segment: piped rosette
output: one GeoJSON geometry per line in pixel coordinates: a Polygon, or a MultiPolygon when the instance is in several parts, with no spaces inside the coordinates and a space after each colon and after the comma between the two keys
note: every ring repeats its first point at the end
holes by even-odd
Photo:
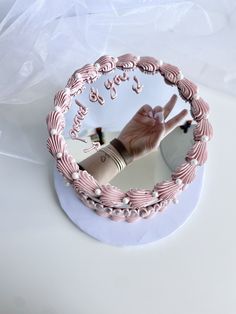
{"type": "Polygon", "coordinates": [[[105,56],[101,56],[94,64],[94,65],[96,68],[98,64],[98,71],[102,73],[103,74],[108,73],[110,72],[116,68],[116,63],[118,60],[118,59],[108,55],[103,55],[105,56]]]}
{"type": "Polygon", "coordinates": [[[81,195],[81,193],[79,197],[83,203],[88,207],[96,210],[97,206],[97,205],[101,205],[103,207],[101,204],[98,204],[93,200],[88,197],[84,194],[81,195]]]}
{"type": "Polygon", "coordinates": [[[209,113],[209,106],[207,102],[206,102],[201,98],[197,99],[193,99],[191,102],[191,109],[190,111],[193,118],[195,120],[198,122],[199,122],[203,119],[207,118],[209,113]]]}
{"type": "Polygon", "coordinates": [[[157,207],[158,208],[160,207],[154,206],[147,206],[149,207],[144,207],[139,209],[139,216],[144,219],[150,218],[155,216],[158,211],[157,207]]]}
{"type": "Polygon", "coordinates": [[[126,218],[124,210],[122,209],[116,208],[118,209],[112,209],[112,210],[109,215],[109,218],[114,221],[119,222],[117,221],[122,221],[126,220],[126,218]]]}
{"type": "Polygon", "coordinates": [[[85,84],[83,79],[81,75],[75,72],[69,79],[67,82],[66,88],[68,88],[73,96],[79,93],[80,94],[82,93],[85,88],[84,84],[85,84]]]}
{"type": "Polygon", "coordinates": [[[206,141],[204,142],[211,140],[211,139],[213,135],[213,129],[208,119],[203,119],[198,123],[197,123],[193,131],[194,140],[197,141],[206,141]]]}
{"type": "Polygon", "coordinates": [[[196,85],[191,81],[185,78],[180,80],[177,83],[177,87],[179,91],[179,93],[183,100],[188,101],[192,100],[195,96],[197,99],[198,95],[198,89],[197,85],[196,85]]]}
{"type": "Polygon", "coordinates": [[[123,200],[125,197],[125,193],[123,192],[118,188],[109,184],[105,184],[107,185],[101,185],[101,194],[100,199],[103,204],[108,207],[115,207],[119,208],[124,207],[124,203],[123,200]]]}
{"type": "Polygon", "coordinates": [[[61,112],[57,111],[53,111],[49,113],[46,119],[46,120],[48,131],[50,135],[61,134],[65,127],[65,121],[64,116],[61,112]]]}
{"type": "Polygon", "coordinates": [[[63,114],[67,112],[70,109],[71,103],[70,89],[68,87],[67,89],[61,90],[56,93],[54,99],[55,110],[57,111],[61,111],[63,114]]]}
{"type": "Polygon", "coordinates": [[[118,60],[116,64],[116,67],[121,69],[124,70],[131,70],[135,68],[140,58],[132,54],[128,53],[118,57],[118,60]]]}
{"type": "Polygon", "coordinates": [[[137,208],[146,207],[154,204],[158,202],[158,194],[146,189],[130,189],[127,193],[127,195],[130,200],[130,204],[133,208],[137,208]]]}
{"type": "Polygon", "coordinates": [[[140,212],[139,214],[139,209],[131,209],[126,216],[126,220],[128,223],[132,223],[137,221],[141,219],[140,212]]]}
{"type": "Polygon", "coordinates": [[[79,177],[79,172],[78,174],[79,168],[75,160],[71,155],[66,152],[64,152],[61,158],[57,160],[57,168],[60,173],[70,182],[72,182],[74,179],[79,177]]]}
{"type": "Polygon", "coordinates": [[[183,79],[183,76],[181,72],[178,67],[175,66],[167,63],[163,63],[165,64],[161,65],[159,70],[162,76],[163,76],[166,83],[166,84],[171,85],[176,85],[179,80],[183,79]]]}
{"type": "Polygon", "coordinates": [[[74,72],[74,76],[78,78],[78,79],[80,78],[85,82],[90,84],[91,83],[95,82],[99,75],[97,68],[92,64],[86,64],[86,65],[74,72]]]}
{"type": "Polygon", "coordinates": [[[55,135],[50,135],[52,136],[48,138],[47,143],[47,147],[52,156],[56,158],[61,158],[65,150],[66,144],[66,143],[63,136],[57,134],[55,135]]]}
{"type": "Polygon", "coordinates": [[[171,180],[167,180],[156,184],[155,187],[155,188],[158,192],[158,197],[161,202],[160,210],[166,206],[171,201],[176,198],[181,189],[181,185],[178,184],[171,180]]]}
{"type": "Polygon", "coordinates": [[[186,156],[186,161],[190,162],[194,160],[196,160],[198,165],[201,166],[206,162],[208,154],[207,151],[207,142],[197,141],[188,152],[186,156]]]}
{"type": "Polygon", "coordinates": [[[185,162],[179,166],[172,175],[172,178],[175,182],[175,180],[180,179],[184,185],[189,184],[193,181],[196,175],[196,166],[197,165],[193,164],[187,162],[185,162]]]}
{"type": "Polygon", "coordinates": [[[74,189],[78,192],[80,193],[82,192],[88,195],[88,196],[96,199],[98,194],[97,191],[100,191],[100,187],[98,183],[93,176],[92,176],[86,171],[80,171],[79,174],[79,178],[73,182],[74,189]]]}
{"type": "Polygon", "coordinates": [[[140,71],[145,73],[146,74],[153,74],[157,73],[160,67],[160,62],[156,59],[152,57],[146,56],[142,57],[140,57],[140,59],[137,64],[137,66],[140,70],[140,71]]]}

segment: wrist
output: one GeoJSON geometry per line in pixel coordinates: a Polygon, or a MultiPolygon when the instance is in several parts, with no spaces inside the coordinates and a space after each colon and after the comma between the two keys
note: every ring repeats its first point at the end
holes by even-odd
{"type": "Polygon", "coordinates": [[[134,159],[134,156],[133,156],[128,148],[128,146],[119,136],[118,138],[114,138],[110,143],[110,145],[112,145],[123,159],[126,165],[130,164],[134,159]]]}
{"type": "Polygon", "coordinates": [[[116,148],[115,148],[111,143],[106,146],[100,149],[100,151],[102,151],[109,156],[110,159],[113,160],[113,161],[116,166],[118,170],[118,172],[120,172],[126,167],[126,163],[122,156],[116,148]]]}

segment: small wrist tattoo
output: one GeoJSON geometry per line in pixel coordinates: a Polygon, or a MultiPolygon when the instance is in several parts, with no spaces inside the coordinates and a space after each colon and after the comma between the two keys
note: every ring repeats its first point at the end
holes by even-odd
{"type": "Polygon", "coordinates": [[[100,159],[103,164],[106,160],[107,159],[106,154],[105,154],[101,156],[100,159]]]}

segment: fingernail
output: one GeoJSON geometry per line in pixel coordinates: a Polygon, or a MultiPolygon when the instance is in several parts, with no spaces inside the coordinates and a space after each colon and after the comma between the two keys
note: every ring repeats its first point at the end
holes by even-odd
{"type": "Polygon", "coordinates": [[[150,118],[153,118],[153,113],[154,112],[150,111],[149,110],[148,115],[150,118]]]}
{"type": "Polygon", "coordinates": [[[164,122],[164,117],[163,112],[159,112],[155,113],[155,118],[159,120],[161,124],[162,123],[164,122]]]}

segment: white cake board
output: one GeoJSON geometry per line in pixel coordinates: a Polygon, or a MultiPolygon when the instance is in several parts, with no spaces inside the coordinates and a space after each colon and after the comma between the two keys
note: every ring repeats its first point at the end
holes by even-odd
{"type": "Polygon", "coordinates": [[[194,181],[189,185],[187,189],[180,194],[178,204],[171,204],[162,212],[156,214],[153,218],[140,220],[134,223],[120,222],[115,222],[109,219],[97,215],[94,211],[83,204],[78,197],[72,186],[66,186],[64,179],[55,166],[54,169],[54,182],[56,191],[62,208],[75,225],[79,227],[83,231],[94,238],[105,243],[117,246],[131,246],[144,244],[156,241],[167,236],[179,228],[187,219],[191,214],[196,206],[200,196],[204,173],[204,166],[197,168],[197,175],[194,181]]]}

